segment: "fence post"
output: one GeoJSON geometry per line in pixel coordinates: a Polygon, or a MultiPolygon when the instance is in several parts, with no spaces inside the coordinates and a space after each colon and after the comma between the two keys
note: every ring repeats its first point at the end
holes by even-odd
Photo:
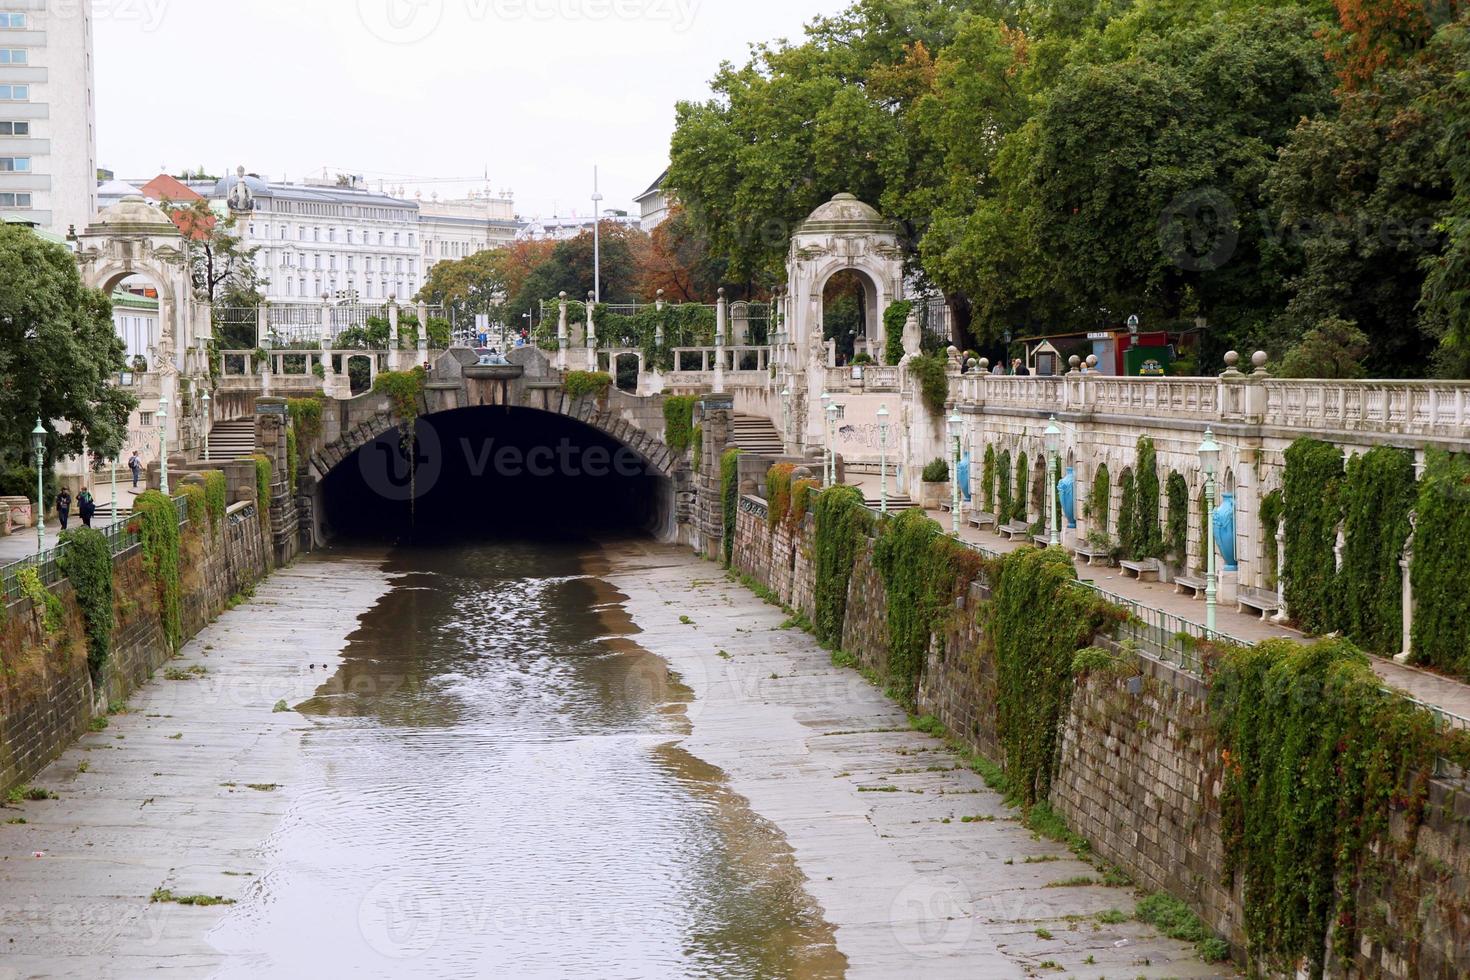
{"type": "Polygon", "coordinates": [[[722,394],[725,390],[725,377],[724,358],[728,311],[728,307],[724,288],[720,287],[718,291],[717,312],[717,320],[715,340],[715,360],[713,386],[713,393],[722,394]]]}

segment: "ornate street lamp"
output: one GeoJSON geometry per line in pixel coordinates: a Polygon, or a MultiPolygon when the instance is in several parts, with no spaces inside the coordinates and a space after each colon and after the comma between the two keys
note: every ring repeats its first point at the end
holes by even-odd
{"type": "Polygon", "coordinates": [[[884,403],[877,412],[880,441],[880,514],[886,518],[888,512],[887,467],[887,450],[890,427],[889,425],[890,413],[884,403]]]}
{"type": "Polygon", "coordinates": [[[204,418],[204,458],[206,463],[210,462],[210,453],[209,442],[210,430],[212,422],[211,407],[211,396],[206,388],[202,395],[202,402],[204,418]]]}
{"type": "Polygon", "coordinates": [[[952,496],[952,533],[957,539],[960,535],[960,504],[961,494],[959,482],[959,473],[961,454],[961,443],[964,421],[956,408],[954,414],[948,419],[948,428],[953,441],[951,468],[952,496]]]}
{"type": "Polygon", "coordinates": [[[1044,442],[1048,457],[1048,479],[1049,497],[1047,519],[1047,524],[1050,530],[1049,543],[1052,548],[1060,545],[1059,529],[1056,512],[1059,477],[1057,467],[1062,431],[1054,415],[1050,419],[1044,434],[1044,442]]]}
{"type": "Polygon", "coordinates": [[[1215,631],[1216,621],[1217,582],[1215,553],[1216,549],[1212,519],[1215,502],[1215,476],[1220,460],[1221,450],[1213,435],[1212,429],[1207,428],[1203,442],[1198,449],[1205,483],[1206,506],[1202,517],[1207,531],[1206,582],[1206,628],[1212,635],[1215,631]]]}
{"type": "Polygon", "coordinates": [[[44,513],[45,509],[43,472],[45,457],[45,444],[46,432],[40,418],[38,416],[35,429],[31,432],[31,438],[37,477],[37,501],[34,515],[37,531],[38,555],[44,551],[44,513]]]}
{"type": "Polygon", "coordinates": [[[827,482],[827,486],[835,486],[837,481],[837,469],[836,464],[835,441],[837,426],[837,421],[841,410],[834,400],[827,405],[827,426],[828,462],[829,476],[827,482]]]}
{"type": "MultiPolygon", "coordinates": [[[[833,480],[830,475],[832,468],[831,443],[829,438],[823,448],[823,482],[825,486],[830,486],[833,480]]],[[[829,425],[829,411],[833,396],[828,392],[824,390],[820,397],[821,407],[821,423],[825,434],[829,425]]]]}
{"type": "Polygon", "coordinates": [[[156,416],[159,425],[160,433],[160,490],[166,496],[170,494],[168,478],[167,443],[167,410],[169,402],[167,398],[161,398],[156,416]]]}

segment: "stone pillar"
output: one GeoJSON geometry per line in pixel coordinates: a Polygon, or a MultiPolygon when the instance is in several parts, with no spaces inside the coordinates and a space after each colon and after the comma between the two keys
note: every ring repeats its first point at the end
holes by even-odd
{"type": "MultiPolygon", "coordinates": [[[[587,370],[593,372],[598,371],[597,352],[597,338],[594,308],[596,304],[595,299],[595,293],[589,292],[587,306],[586,335],[586,346],[587,370]]],[[[610,363],[611,372],[616,375],[616,363],[610,363]]]]}
{"type": "Polygon", "coordinates": [[[718,289],[717,314],[717,322],[715,340],[715,358],[713,388],[713,393],[722,394],[725,390],[725,348],[728,311],[728,307],[724,287],[718,289]]]}
{"type": "Polygon", "coordinates": [[[256,306],[256,347],[264,347],[269,341],[269,313],[267,300],[263,300],[256,306]]]}
{"type": "Polygon", "coordinates": [[[1277,559],[1276,565],[1277,571],[1277,595],[1279,610],[1272,620],[1278,624],[1285,624],[1289,619],[1285,596],[1285,541],[1284,520],[1279,520],[1275,533],[1275,543],[1277,559]]]}
{"type": "Polygon", "coordinates": [[[922,337],[917,307],[915,306],[910,312],[905,324],[903,332],[903,345],[905,358],[921,355],[921,343],[922,337]]]}
{"type": "Polygon", "coordinates": [[[568,366],[568,352],[569,342],[567,296],[566,292],[562,290],[559,294],[558,347],[556,366],[559,371],[566,371],[568,366]]]}
{"type": "Polygon", "coordinates": [[[333,331],[332,306],[331,306],[329,294],[324,293],[321,298],[320,321],[320,330],[323,343],[329,345],[334,341],[333,331]]]}
{"type": "Polygon", "coordinates": [[[1411,531],[1399,563],[1401,569],[1402,607],[1402,636],[1400,653],[1393,658],[1400,664],[1407,664],[1412,656],[1413,646],[1412,633],[1414,618],[1416,611],[1411,574],[1414,544],[1414,535],[1411,531]]]}

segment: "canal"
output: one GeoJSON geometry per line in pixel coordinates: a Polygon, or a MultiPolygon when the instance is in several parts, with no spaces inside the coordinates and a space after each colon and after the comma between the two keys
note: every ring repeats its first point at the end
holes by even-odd
{"type": "Polygon", "coordinates": [[[399,547],[386,564],[394,585],[367,614],[316,692],[295,708],[309,719],[284,817],[264,847],[264,870],[208,938],[227,954],[221,976],[822,977],[843,975],[845,963],[781,833],[733,793],[723,773],[683,749],[690,693],[662,660],[640,648],[620,595],[601,578],[600,549],[582,541],[509,542],[399,547]]]}

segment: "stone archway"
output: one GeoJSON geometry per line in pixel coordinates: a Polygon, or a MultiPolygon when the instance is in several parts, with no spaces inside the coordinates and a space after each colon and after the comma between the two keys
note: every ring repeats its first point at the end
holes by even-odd
{"type": "Polygon", "coordinates": [[[868,292],[868,338],[881,353],[887,347],[883,313],[891,303],[903,298],[903,257],[896,226],[882,217],[876,209],[844,192],[815,210],[793,233],[787,260],[786,341],[795,351],[789,362],[794,371],[805,370],[805,389],[804,404],[798,407],[807,448],[822,444],[822,420],[808,407],[818,405],[826,383],[826,362],[823,338],[823,292],[828,282],[840,271],[858,272],[868,292]]]}

